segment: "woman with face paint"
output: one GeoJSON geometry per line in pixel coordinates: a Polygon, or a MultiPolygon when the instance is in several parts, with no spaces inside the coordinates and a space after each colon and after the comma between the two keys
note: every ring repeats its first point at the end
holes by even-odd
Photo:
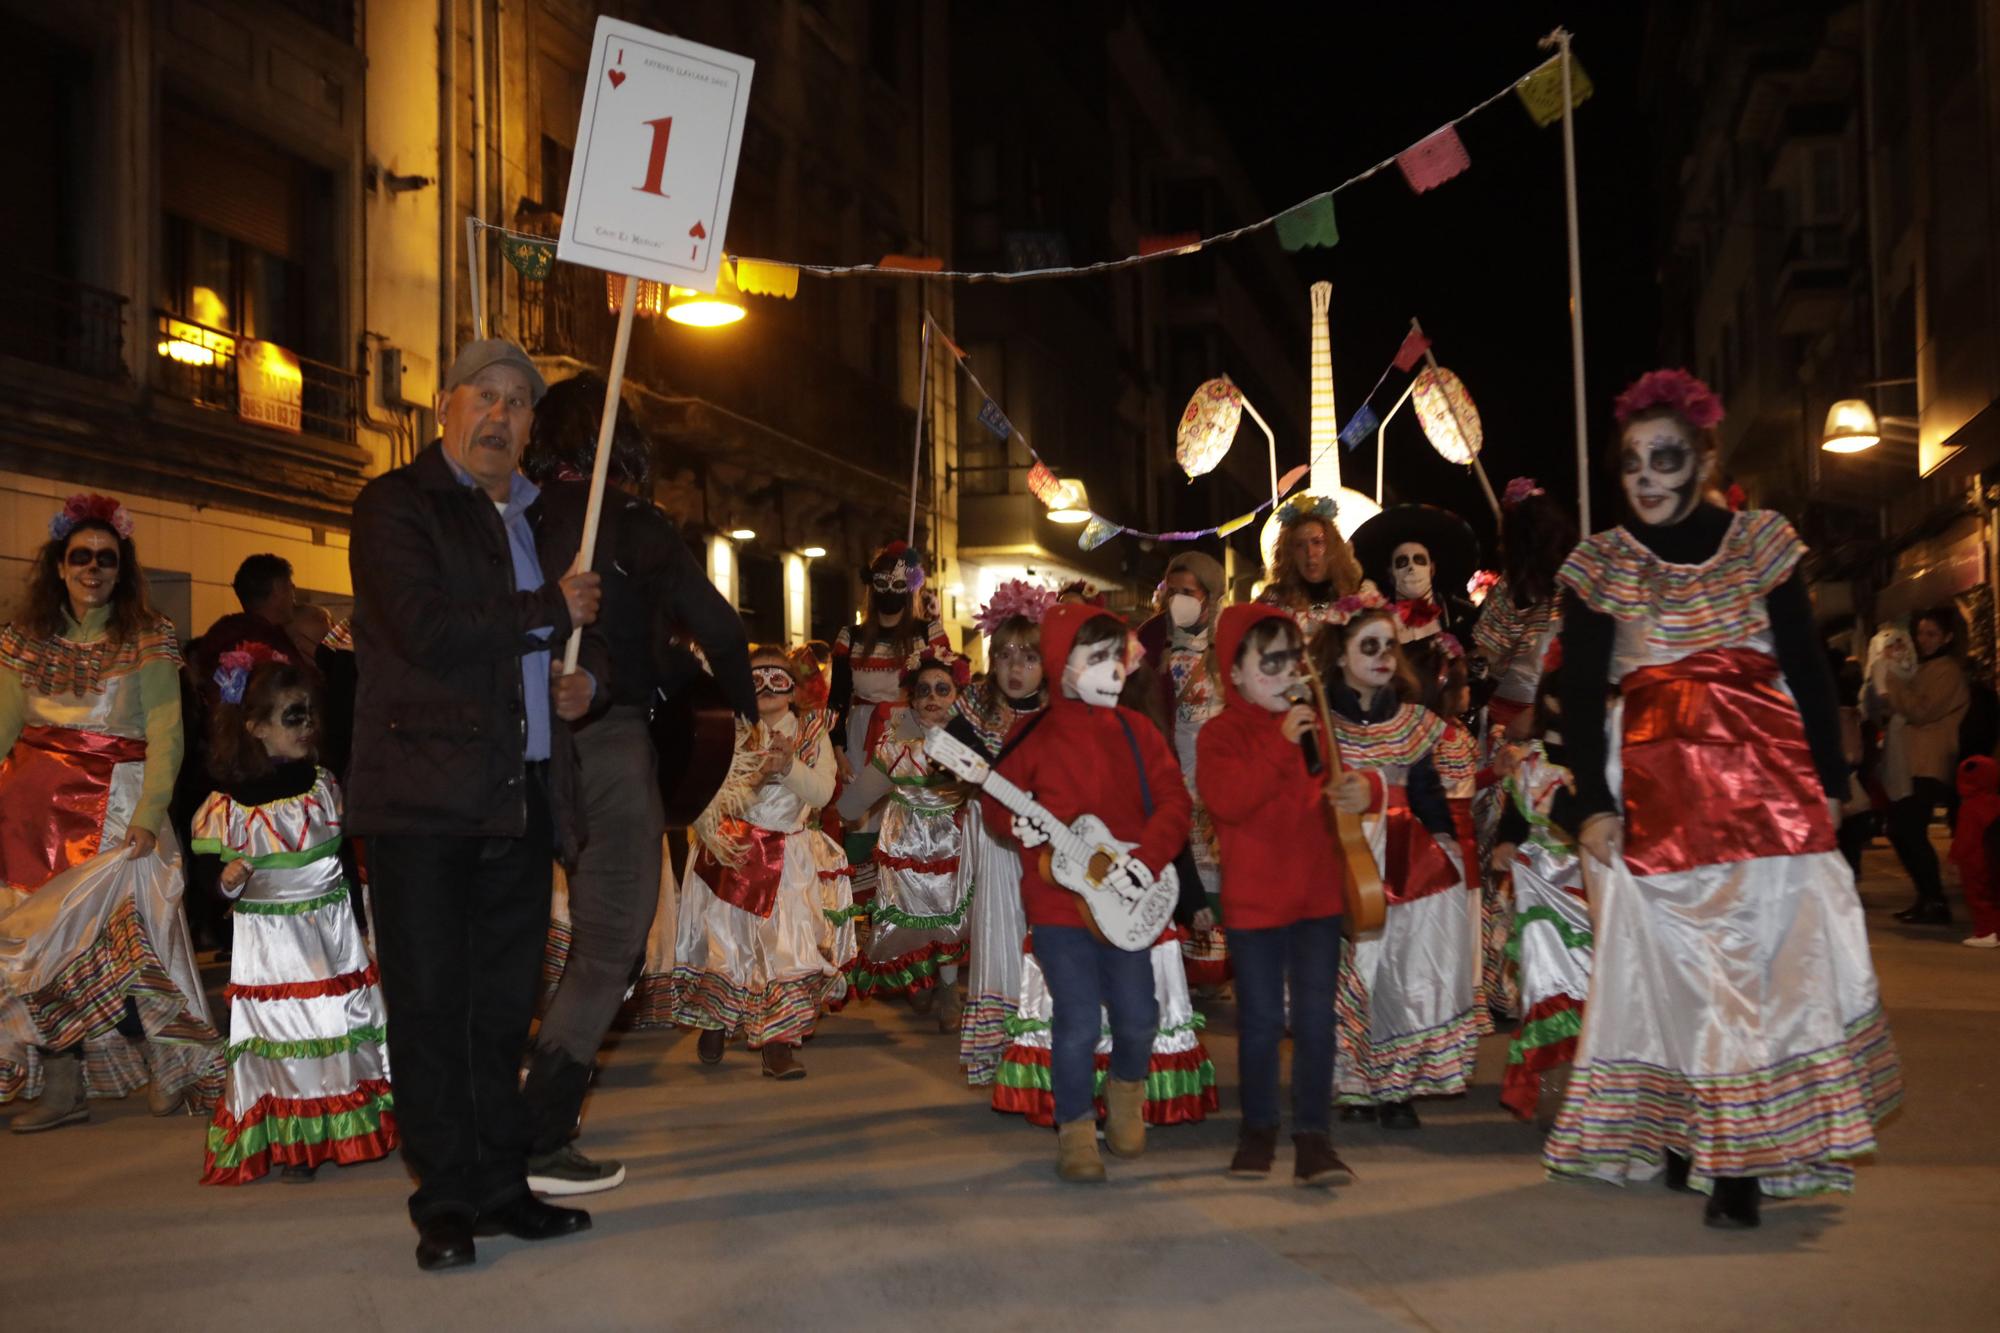
{"type": "MultiPolygon", "coordinates": [[[[1098,1114],[1104,1114],[1106,1145],[1114,1157],[1133,1158],[1144,1152],[1146,1125],[1199,1120],[1217,1105],[1214,1070],[1197,1032],[1203,1021],[1191,1008],[1173,927],[1147,952],[1125,952],[1097,937],[1089,928],[1079,896],[1048,877],[1040,857],[1049,832],[989,801],[983,807],[990,831],[1023,847],[1022,895],[1031,936],[1015,1033],[994,1083],[993,1106],[1058,1129],[1058,1175],[1072,1183],[1102,1182],[1106,1174],[1095,1141],[1098,1114]]],[[[1059,605],[1043,618],[1041,642],[1046,661],[1063,663],[1044,718],[1008,747],[996,769],[1066,824],[1088,811],[1102,819],[1114,839],[1135,844],[1108,872],[1134,885],[1156,878],[1187,842],[1190,802],[1171,750],[1145,716],[1117,703],[1127,675],[1127,631],[1122,620],[1091,605],[1059,605]]]]}
{"type": "Polygon", "coordinates": [[[1723,409],[1707,386],[1683,371],[1652,371],[1618,398],[1619,464],[1631,518],[1582,542],[1563,566],[1561,709],[1578,792],[1595,927],[1595,968],[1571,1087],[1545,1152],[1552,1174],[1626,1182],[1666,1171],[1669,1186],[1711,1191],[1704,1219],[1713,1226],[1757,1226],[1760,1193],[1780,1197],[1852,1188],[1851,1160],[1875,1151],[1874,1123],[1900,1100],[1899,1064],[1882,1012],[1854,879],[1834,835],[1848,776],[1833,685],[1815,630],[1797,534],[1776,512],[1730,512],[1702,502],[1723,409]],[[1607,723],[1607,685],[1619,695],[1607,723]]]}
{"type": "Polygon", "coordinates": [[[854,953],[848,864],[843,851],[817,825],[818,812],[834,795],[834,758],[824,710],[800,711],[797,670],[783,648],[765,645],[750,653],[759,718],[742,741],[760,758],[750,801],[739,817],[726,818],[689,860],[682,889],[673,973],[667,990],[672,1022],[699,1029],[698,1056],[707,1065],[721,1061],[729,1036],[741,1030],[750,1048],[761,1052],[763,1076],[788,1081],[806,1076],[794,1052],[813,1032],[822,1009],[841,993],[843,969],[854,953]]]}
{"type": "Polygon", "coordinates": [[[1334,1087],[1343,1122],[1377,1121],[1384,1129],[1411,1130],[1421,1126],[1413,1098],[1462,1093],[1471,1080],[1478,1035],[1475,1011],[1477,947],[1464,871],[1458,863],[1458,831],[1433,757],[1446,723],[1420,703],[1422,687],[1399,649],[1400,616],[1376,594],[1347,598],[1333,608],[1330,628],[1316,645],[1343,763],[1376,784],[1379,813],[1364,824],[1381,875],[1388,905],[1383,928],[1352,940],[1342,968],[1336,1000],[1341,1032],[1334,1087]]]}
{"type": "Polygon", "coordinates": [[[1221,987],[1230,977],[1226,936],[1221,921],[1221,874],[1217,837],[1197,788],[1197,740],[1204,725],[1221,712],[1224,702],[1214,661],[1213,638],[1227,587],[1222,564],[1203,552],[1181,552],[1170,561],[1158,591],[1159,613],[1140,627],[1137,637],[1160,689],[1161,711],[1168,721],[1167,732],[1193,802],[1189,852],[1206,904],[1195,915],[1182,945],[1189,985],[1198,989],[1221,987]]]}
{"type": "MultiPolygon", "coordinates": [[[[842,627],[834,642],[829,704],[834,721],[832,735],[848,781],[862,773],[894,709],[905,702],[905,678],[909,659],[922,650],[951,655],[950,637],[939,620],[926,616],[926,573],[916,553],[900,540],[882,547],[871,562],[862,624],[842,627]]],[[[863,902],[874,894],[874,826],[872,818],[848,829],[846,851],[856,871],[855,892],[863,902]]]]}
{"type": "Polygon", "coordinates": [[[955,778],[932,763],[923,748],[927,735],[950,722],[966,670],[965,658],[926,649],[909,661],[904,677],[908,706],[897,710],[873,747],[867,766],[839,797],[839,814],[851,824],[879,807],[881,833],[872,850],[878,890],[867,908],[871,929],[867,945],[849,967],[849,987],[861,997],[905,994],[918,1013],[929,1013],[941,998],[940,1030],[957,1032],[960,1013],[956,971],[967,954],[967,916],[972,890],[971,861],[966,857],[962,812],[966,794],[955,778]]]}
{"type": "Polygon", "coordinates": [[[30,572],[22,617],[0,629],[0,981],[0,1102],[39,1098],[39,1104],[11,1119],[16,1134],[47,1130],[89,1119],[87,1097],[120,1097],[149,1083],[148,1106],[158,1116],[213,1105],[224,1084],[223,1046],[213,1027],[183,917],[181,858],[166,814],[184,749],[179,671],[182,659],[171,623],[151,609],[132,537],[133,517],[110,497],[77,494],[57,512],[30,572]]]}
{"type": "MultiPolygon", "coordinates": [[[[974,814],[965,821],[974,888],[969,920],[970,946],[966,1001],[960,1025],[960,1062],[970,1086],[990,1086],[1008,1043],[1006,1024],[1015,1011],[1022,980],[1022,944],[1028,929],[1020,889],[1021,861],[1011,840],[994,836],[974,814]]],[[[975,620],[987,640],[988,674],[960,696],[947,731],[993,762],[1013,738],[1040,719],[1047,697],[1040,624],[1056,597],[1052,590],[1015,579],[1001,584],[975,620]]]]}
{"type": "Polygon", "coordinates": [[[257,1180],[277,1166],[285,1183],[308,1183],[325,1163],[348,1165],[385,1157],[398,1143],[385,1033],[385,1007],[372,958],[355,917],[342,863],[342,793],[332,774],[317,764],[318,705],[314,678],[256,641],[220,653],[210,718],[209,775],[218,785],[194,817],[192,849],[223,859],[220,889],[233,903],[228,1084],[209,1127],[203,1184],[242,1184],[257,1180]]]}

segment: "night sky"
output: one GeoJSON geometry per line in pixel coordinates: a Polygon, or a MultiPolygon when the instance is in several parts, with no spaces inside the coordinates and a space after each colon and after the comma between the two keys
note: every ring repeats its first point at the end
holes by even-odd
{"type": "MultiPolygon", "coordinates": [[[[1576,116],[1590,437],[1593,460],[1607,437],[1610,400],[1631,378],[1655,365],[1659,314],[1653,274],[1658,209],[1652,198],[1655,169],[1636,82],[1644,23],[1643,5],[1521,3],[1406,6],[1241,4],[1148,22],[1171,60],[1203,72],[1214,111],[1268,207],[1274,211],[1361,171],[1459,114],[1546,58],[1536,41],[1560,22],[1571,27],[1574,54],[1596,87],[1576,116]]],[[[1395,350],[1411,315],[1421,319],[1442,364],[1461,375],[1481,412],[1487,440],[1485,463],[1497,491],[1514,475],[1533,474],[1555,495],[1574,497],[1575,479],[1561,129],[1536,127],[1513,94],[1460,126],[1471,170],[1419,197],[1393,168],[1337,196],[1339,245],[1297,255],[1302,280],[1333,282],[1333,349],[1340,416],[1345,421],[1395,350]]],[[[1389,429],[1387,479],[1391,497],[1440,503],[1468,517],[1488,543],[1493,529],[1474,477],[1435,455],[1407,407],[1389,429]]],[[[1601,476],[1594,486],[1593,526],[1616,521],[1617,489],[1601,476]]],[[[1373,444],[1352,455],[1348,485],[1373,490],[1373,444]]],[[[1393,372],[1373,404],[1386,413],[1408,380],[1393,372]]],[[[1268,235],[1237,244],[1277,246],[1268,235]]]]}

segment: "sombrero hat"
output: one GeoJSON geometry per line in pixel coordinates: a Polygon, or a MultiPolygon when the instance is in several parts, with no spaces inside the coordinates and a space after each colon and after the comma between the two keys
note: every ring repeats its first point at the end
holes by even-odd
{"type": "Polygon", "coordinates": [[[1395,505],[1368,519],[1352,535],[1351,544],[1366,576],[1385,589],[1394,587],[1390,569],[1392,553],[1397,546],[1413,541],[1427,547],[1437,568],[1434,585],[1440,594],[1460,592],[1478,565],[1480,550],[1476,534],[1462,518],[1447,510],[1428,504],[1395,505]]]}

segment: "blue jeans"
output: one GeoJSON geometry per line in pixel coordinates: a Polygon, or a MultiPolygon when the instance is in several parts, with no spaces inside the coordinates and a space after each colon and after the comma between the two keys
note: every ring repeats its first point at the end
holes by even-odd
{"type": "Polygon", "coordinates": [[[1283,927],[1229,930],[1228,938],[1239,1008],[1239,1080],[1245,1126],[1275,1130],[1279,1124],[1280,1046],[1285,1026],[1285,991],[1289,980],[1294,1051],[1292,1087],[1294,1133],[1329,1133],[1335,1047],[1335,995],[1341,959],[1342,919],[1339,915],[1298,921],[1283,927]]]}
{"type": "Polygon", "coordinates": [[[1129,952],[1101,941],[1084,928],[1038,925],[1032,928],[1033,953],[1047,980],[1052,999],[1051,1070],[1057,1124],[1095,1117],[1095,1052],[1102,1025],[1100,1009],[1108,1011],[1113,1047],[1110,1059],[1111,1078],[1137,1083],[1146,1079],[1159,1016],[1148,951],[1129,952]]]}

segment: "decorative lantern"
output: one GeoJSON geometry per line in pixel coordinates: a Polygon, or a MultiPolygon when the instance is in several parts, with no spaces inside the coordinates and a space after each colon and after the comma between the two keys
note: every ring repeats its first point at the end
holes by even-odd
{"type": "Polygon", "coordinates": [[[1461,380],[1450,370],[1438,367],[1427,367],[1414,378],[1411,401],[1425,435],[1439,454],[1452,464],[1471,465],[1483,446],[1483,431],[1477,409],[1461,380]]]}
{"type": "Polygon", "coordinates": [[[1189,400],[1177,430],[1177,460],[1190,479],[1211,472],[1230,450],[1241,420],[1245,400],[1239,388],[1225,375],[1203,383],[1189,400]]]}

